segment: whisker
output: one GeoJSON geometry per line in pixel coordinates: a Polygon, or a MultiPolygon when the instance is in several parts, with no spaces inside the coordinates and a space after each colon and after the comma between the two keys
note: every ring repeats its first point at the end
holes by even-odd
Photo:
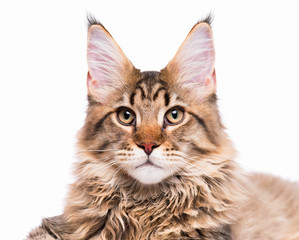
{"type": "Polygon", "coordinates": [[[87,149],[85,150],[78,151],[80,152],[78,153],[83,152],[107,152],[118,151],[118,149],[111,149],[99,150],[101,149],[97,150],[91,150],[87,149]]]}
{"type": "Polygon", "coordinates": [[[231,159],[227,158],[216,155],[210,154],[198,153],[200,154],[187,154],[191,157],[198,157],[203,156],[212,157],[227,161],[234,161],[231,159]]]}
{"type": "Polygon", "coordinates": [[[124,165],[122,164],[118,166],[115,173],[112,178],[114,178],[118,172],[122,169],[124,165]]]}

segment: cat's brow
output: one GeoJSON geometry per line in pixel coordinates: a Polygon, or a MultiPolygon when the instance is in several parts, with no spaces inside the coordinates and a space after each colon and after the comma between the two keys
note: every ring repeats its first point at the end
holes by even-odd
{"type": "Polygon", "coordinates": [[[168,93],[166,92],[164,96],[165,102],[165,106],[168,106],[170,101],[170,98],[168,93]]]}

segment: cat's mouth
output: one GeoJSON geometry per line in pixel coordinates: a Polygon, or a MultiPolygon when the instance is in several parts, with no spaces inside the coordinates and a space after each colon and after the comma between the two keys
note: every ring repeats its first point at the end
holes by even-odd
{"type": "Polygon", "coordinates": [[[143,167],[154,167],[161,168],[161,167],[155,164],[148,158],[146,162],[136,167],[136,169],[143,167]]]}
{"type": "Polygon", "coordinates": [[[149,158],[149,156],[144,156],[140,158],[138,162],[135,166],[131,165],[127,172],[133,177],[141,182],[141,183],[146,184],[155,184],[160,182],[164,179],[168,177],[172,174],[173,174],[172,169],[170,169],[166,167],[164,167],[163,162],[165,162],[163,158],[161,158],[158,156],[152,156],[152,154],[149,158]]]}

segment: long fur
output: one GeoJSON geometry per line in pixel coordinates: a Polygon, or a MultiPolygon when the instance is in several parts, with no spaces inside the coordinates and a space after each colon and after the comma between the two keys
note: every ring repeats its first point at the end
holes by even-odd
{"type": "Polygon", "coordinates": [[[299,238],[299,197],[298,184],[292,184],[270,176],[256,174],[247,176],[234,160],[235,151],[222,123],[218,110],[214,84],[204,80],[214,77],[214,52],[211,31],[206,22],[197,24],[192,30],[177,54],[167,67],[159,72],[141,72],[131,65],[111,36],[100,24],[92,20],[88,31],[94,31],[89,39],[89,90],[89,104],[85,123],[78,135],[78,161],[75,168],[75,182],[71,185],[63,214],[59,216],[44,219],[41,226],[30,233],[27,240],[50,240],[54,239],[69,240],[157,240],[165,239],[238,240],[261,239],[294,240],[299,238]],[[144,164],[143,160],[146,155],[141,147],[145,141],[157,146],[147,158],[155,163],[155,167],[145,167],[143,172],[148,181],[161,177],[156,184],[145,184],[132,173],[144,164]],[[166,113],[177,106],[184,110],[184,117],[179,124],[169,124],[165,119],[166,113]],[[118,117],[119,109],[127,107],[135,114],[136,122],[130,126],[122,124],[118,117]],[[203,63],[202,50],[207,61],[203,63]],[[159,176],[158,171],[164,172],[159,176]],[[192,53],[194,47],[198,48],[192,53]]]}

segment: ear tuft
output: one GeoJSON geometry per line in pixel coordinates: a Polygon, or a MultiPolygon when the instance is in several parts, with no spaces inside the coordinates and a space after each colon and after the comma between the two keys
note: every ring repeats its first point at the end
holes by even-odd
{"type": "Polygon", "coordinates": [[[210,95],[215,92],[216,84],[214,65],[215,63],[215,55],[212,31],[209,24],[206,22],[200,22],[194,26],[181,46],[175,56],[166,67],[167,71],[172,73],[172,81],[189,92],[192,93],[192,97],[199,101],[203,101],[210,95]]]}
{"type": "Polygon", "coordinates": [[[211,28],[214,18],[214,16],[212,12],[210,12],[206,17],[201,19],[201,21],[200,19],[196,25],[195,23],[195,26],[200,23],[207,23],[211,28]]]}
{"type": "Polygon", "coordinates": [[[87,23],[88,29],[92,26],[94,25],[98,25],[105,29],[106,31],[107,32],[108,32],[100,21],[90,13],[87,13],[87,23]]]}
{"type": "Polygon", "coordinates": [[[102,25],[91,13],[87,12],[87,23],[89,29],[92,25],[102,25]]]}

